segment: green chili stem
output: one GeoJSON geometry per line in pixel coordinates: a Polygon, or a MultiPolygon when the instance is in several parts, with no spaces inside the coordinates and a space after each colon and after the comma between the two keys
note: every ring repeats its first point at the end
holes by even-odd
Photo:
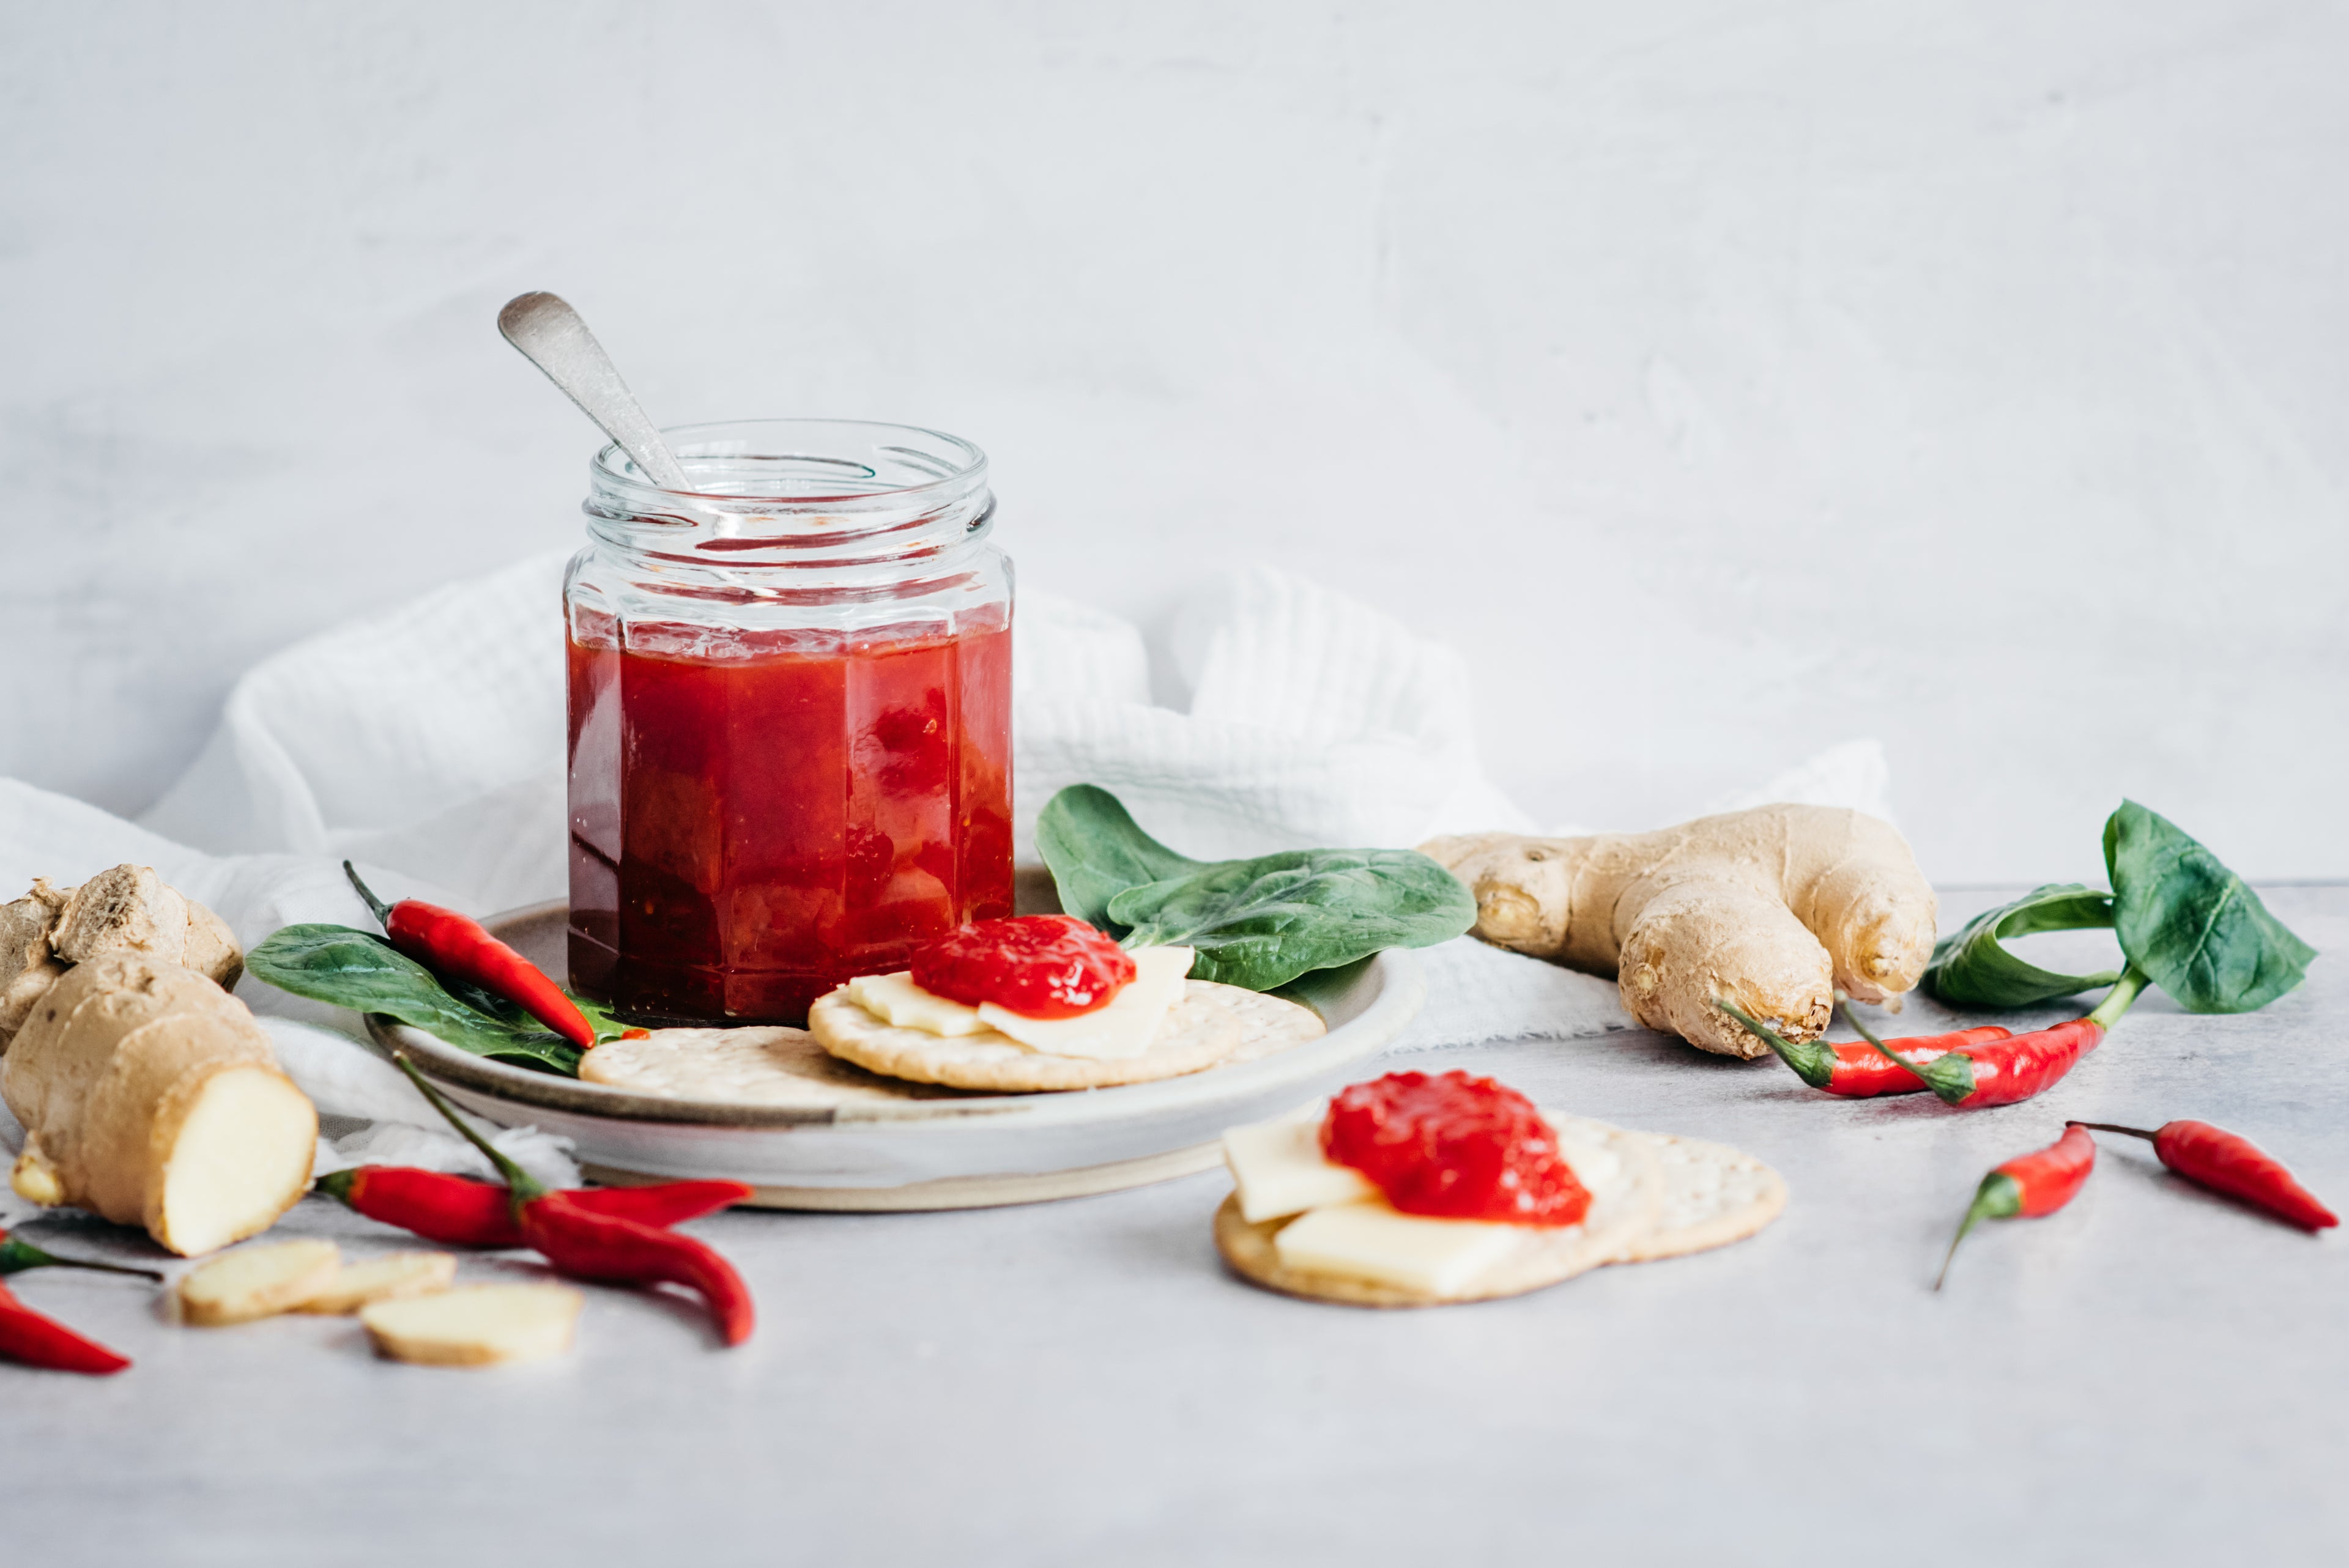
{"type": "Polygon", "coordinates": [[[1946,1254],[1933,1287],[1937,1291],[1940,1290],[1959,1245],[1978,1222],[1985,1218],[2011,1218],[2020,1211],[2020,1192],[2013,1178],[1994,1171],[1982,1182],[1964,1219],[1946,1254]]]}
{"type": "Polygon", "coordinates": [[[2147,975],[2132,963],[2121,975],[2107,995],[2087,1016],[2087,1019],[2107,1034],[2128,1010],[2149,982],[2147,975]]]}
{"type": "Polygon", "coordinates": [[[453,1106],[425,1079],[404,1051],[395,1057],[397,1064],[431,1104],[470,1142],[481,1151],[503,1176],[518,1210],[522,1202],[543,1195],[550,1190],[528,1175],[519,1165],[497,1150],[462,1119],[453,1106]]]}
{"type": "Polygon", "coordinates": [[[2066,1126],[2076,1126],[2094,1130],[2101,1130],[2128,1135],[2149,1140],[2157,1140],[2159,1134],[2156,1131],[2112,1124],[2075,1121],[2070,1121],[2066,1126]]]}
{"type": "Polygon", "coordinates": [[[16,1236],[0,1233],[0,1276],[36,1267],[57,1266],[131,1275],[159,1282],[165,1276],[153,1269],[114,1264],[92,1260],[67,1259],[57,1256],[16,1236]]]}
{"type": "Polygon", "coordinates": [[[341,863],[348,880],[378,921],[388,931],[390,915],[390,909],[378,899],[359,877],[350,861],[347,860],[341,863]]]}

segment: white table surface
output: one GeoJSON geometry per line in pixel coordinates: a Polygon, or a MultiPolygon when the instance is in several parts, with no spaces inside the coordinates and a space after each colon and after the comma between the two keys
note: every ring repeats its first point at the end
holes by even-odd
{"type": "MultiPolygon", "coordinates": [[[[1471,1307],[1391,1315],[1308,1305],[1248,1288],[1218,1266],[1207,1219],[1228,1184],[1219,1172],[1104,1197],[1018,1209],[890,1216],[728,1213],[694,1227],[738,1263],[761,1305],[757,1338],[728,1352],[685,1302],[592,1286],[576,1353],[553,1364],[475,1373],[408,1367],[374,1359],[351,1320],[288,1318],[221,1331],[171,1326],[143,1286],[50,1272],[18,1277],[20,1294],[134,1357],[133,1371],[105,1381],[0,1367],[0,1561],[14,1563],[925,1562],[1184,1563],[1256,1561],[1880,1563],[2322,1562],[2349,1549],[2349,1243],[2274,1224],[2163,1175],[2147,1147],[2109,1140],[2095,1179],[2067,1212],[1978,1231],[1938,1297],[1926,1288],[1952,1228],[1988,1167],[2053,1140],[2067,1115],[2147,1125],[2193,1115],[2255,1136],[2338,1207],[2349,1198],[2349,983],[2325,957],[2302,988],[2258,1016],[2196,1019],[2154,995],[2059,1088],[2024,1106],[1961,1115],[1921,1096],[1848,1103],[1812,1093],[1775,1064],[1736,1065],[1644,1033],[1413,1057],[1494,1073],[1548,1103],[1636,1127],[1732,1141],[1776,1164],[1794,1191],[1785,1218],[1752,1243],[1674,1263],[1608,1269],[1533,1296],[1471,1307]]],[[[2349,946],[2349,886],[2271,888],[2270,906],[2325,954],[2349,946]]],[[[276,1233],[335,1236],[354,1254],[399,1248],[401,1235],[311,1199],[276,1233]]],[[[36,1238],[122,1258],[143,1249],[105,1225],[61,1217],[34,1225],[36,1238]]],[[[526,1271],[512,1254],[468,1260],[475,1279],[526,1271]]],[[[1998,896],[1971,892],[1944,901],[1951,920],[1998,896]]]]}

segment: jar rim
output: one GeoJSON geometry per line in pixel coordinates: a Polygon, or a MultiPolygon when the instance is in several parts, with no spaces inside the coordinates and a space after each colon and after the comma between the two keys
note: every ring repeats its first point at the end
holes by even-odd
{"type": "Polygon", "coordinates": [[[752,489],[672,490],[652,481],[616,441],[605,444],[591,459],[591,480],[621,497],[795,509],[881,504],[918,506],[934,497],[943,501],[983,480],[989,462],[977,444],[934,428],[882,421],[802,417],[704,422],[664,428],[660,434],[688,473],[697,460],[834,465],[845,488],[829,490],[802,489],[779,494],[752,489]],[[870,438],[869,455],[890,457],[909,467],[932,470],[912,482],[888,482],[873,463],[815,450],[711,450],[730,446],[747,447],[760,431],[778,438],[797,430],[810,436],[825,431],[864,433],[870,438]],[[872,483],[848,483],[859,469],[872,483]]]}

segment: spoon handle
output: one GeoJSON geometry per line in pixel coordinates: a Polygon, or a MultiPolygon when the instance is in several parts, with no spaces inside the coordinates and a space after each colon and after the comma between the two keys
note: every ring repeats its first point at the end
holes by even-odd
{"type": "Polygon", "coordinates": [[[564,300],[551,293],[534,292],[517,296],[501,310],[497,323],[502,335],[547,376],[663,490],[691,491],[693,484],[583,319],[564,300]]]}

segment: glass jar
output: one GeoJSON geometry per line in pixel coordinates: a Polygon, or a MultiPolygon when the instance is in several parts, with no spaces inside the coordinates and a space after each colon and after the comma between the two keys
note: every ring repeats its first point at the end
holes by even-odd
{"type": "Polygon", "coordinates": [[[585,508],[591,542],[572,562],[565,583],[569,693],[570,977],[577,990],[644,1019],[802,1023],[810,1002],[852,976],[903,968],[913,947],[967,921],[1011,913],[1011,562],[988,541],[994,510],[983,452],[933,430],[862,422],[777,420],[685,427],[666,433],[695,489],[661,490],[615,446],[595,456],[585,508]]]}

